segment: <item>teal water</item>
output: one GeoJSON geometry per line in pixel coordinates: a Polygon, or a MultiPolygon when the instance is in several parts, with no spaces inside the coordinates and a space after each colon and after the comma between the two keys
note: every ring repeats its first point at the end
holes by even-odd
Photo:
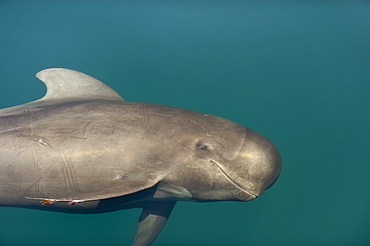
{"type": "MultiPolygon", "coordinates": [[[[366,1],[116,1],[0,1],[0,108],[17,105],[40,98],[45,92],[44,85],[33,76],[37,71],[51,67],[65,67],[81,71],[100,79],[120,93],[128,101],[141,101],[162,104],[199,111],[224,117],[256,130],[271,139],[280,150],[283,160],[283,169],[278,182],[256,200],[245,203],[238,202],[200,203],[181,202],[176,206],[167,225],[153,245],[275,245],[370,245],[370,184],[369,180],[370,124],[370,3],[366,1]]],[[[29,245],[130,245],[135,233],[139,210],[128,210],[96,215],[76,215],[0,207],[0,246],[29,245]]]]}

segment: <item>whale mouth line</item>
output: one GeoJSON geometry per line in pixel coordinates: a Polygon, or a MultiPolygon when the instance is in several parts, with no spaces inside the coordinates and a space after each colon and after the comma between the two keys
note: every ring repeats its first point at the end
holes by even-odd
{"type": "Polygon", "coordinates": [[[253,197],[253,199],[257,198],[258,196],[249,191],[248,191],[245,189],[239,184],[232,179],[221,167],[217,162],[211,159],[210,158],[210,162],[216,165],[219,170],[224,174],[231,183],[244,192],[253,197]]]}

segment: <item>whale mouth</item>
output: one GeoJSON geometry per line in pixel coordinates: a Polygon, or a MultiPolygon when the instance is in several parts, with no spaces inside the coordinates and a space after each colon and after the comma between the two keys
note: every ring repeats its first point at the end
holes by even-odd
{"type": "Polygon", "coordinates": [[[232,184],[241,190],[245,193],[252,197],[252,199],[254,199],[258,197],[258,196],[249,191],[245,189],[238,183],[233,180],[221,167],[217,162],[211,159],[210,158],[210,162],[214,164],[215,164],[215,165],[232,184]]]}

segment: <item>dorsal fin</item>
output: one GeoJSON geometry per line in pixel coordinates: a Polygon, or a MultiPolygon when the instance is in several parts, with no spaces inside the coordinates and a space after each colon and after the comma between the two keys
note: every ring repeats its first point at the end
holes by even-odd
{"type": "Polygon", "coordinates": [[[36,74],[36,77],[46,84],[47,90],[46,95],[41,99],[24,104],[8,108],[0,109],[0,116],[12,115],[32,110],[37,110],[38,107],[65,102],[91,100],[101,100],[124,101],[124,99],[116,92],[105,84],[94,78],[83,73],[68,69],[60,68],[51,68],[43,70],[36,74]]]}
{"type": "Polygon", "coordinates": [[[96,79],[86,74],[76,71],[68,69],[62,68],[49,68],[41,71],[36,74],[36,77],[46,84],[47,90],[46,95],[38,101],[53,100],[67,100],[65,101],[76,99],[104,99],[108,100],[125,101],[119,94],[109,87],[103,83],[96,79]]]}

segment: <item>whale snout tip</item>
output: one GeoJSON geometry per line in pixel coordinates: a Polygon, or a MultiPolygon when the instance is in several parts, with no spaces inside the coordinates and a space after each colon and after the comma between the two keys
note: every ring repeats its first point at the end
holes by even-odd
{"type": "Polygon", "coordinates": [[[282,163],[280,153],[274,144],[266,138],[256,132],[249,130],[249,136],[247,136],[246,140],[236,160],[239,164],[238,172],[239,180],[238,182],[245,192],[248,193],[244,199],[252,200],[262,195],[262,193],[274,184],[279,177],[282,167],[282,163]]]}

